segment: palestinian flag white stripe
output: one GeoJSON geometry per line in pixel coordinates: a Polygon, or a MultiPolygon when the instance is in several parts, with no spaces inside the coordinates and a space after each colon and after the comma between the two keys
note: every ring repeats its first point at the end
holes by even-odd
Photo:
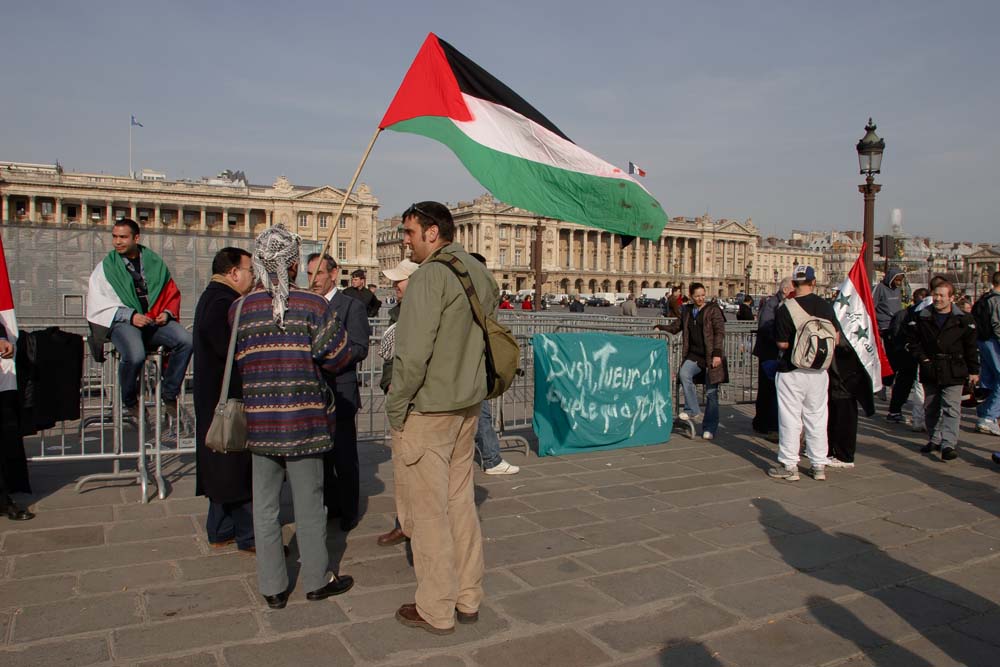
{"type": "Polygon", "coordinates": [[[594,155],[507,107],[463,94],[464,99],[473,117],[471,121],[453,121],[457,127],[472,140],[486,148],[536,162],[540,164],[583,174],[607,178],[619,178],[643,187],[640,183],[622,170],[594,155]]]}

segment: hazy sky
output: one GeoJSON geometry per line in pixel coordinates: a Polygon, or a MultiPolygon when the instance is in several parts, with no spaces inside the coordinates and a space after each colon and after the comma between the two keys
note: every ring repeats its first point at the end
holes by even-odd
{"type": "MultiPolygon", "coordinates": [[[[434,2],[19,2],[3,0],[2,121],[0,125],[0,159],[64,164],[67,170],[127,173],[129,114],[146,126],[135,130],[135,166],[164,170],[170,178],[197,178],[229,168],[245,170],[253,183],[269,184],[281,173],[298,184],[346,186],[366,145],[427,32],[434,31],[526,98],[580,146],[621,167],[631,159],[649,172],[643,182],[671,215],[752,218],[765,234],[784,235],[793,229],[861,228],[862,210],[855,146],[870,115],[887,144],[876,211],[876,228],[887,230],[891,208],[903,209],[905,231],[950,239],[998,242],[1000,140],[997,133],[1000,2],[676,2],[657,0],[547,2],[542,0],[434,2]]],[[[381,200],[381,217],[397,214],[415,199],[470,200],[484,191],[445,147],[421,136],[383,132],[361,177],[381,200]]]]}

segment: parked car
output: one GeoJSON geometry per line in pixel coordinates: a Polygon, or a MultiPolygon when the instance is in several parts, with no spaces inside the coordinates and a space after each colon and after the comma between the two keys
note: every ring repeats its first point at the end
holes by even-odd
{"type": "Polygon", "coordinates": [[[636,306],[639,308],[655,308],[659,306],[659,300],[651,298],[644,297],[640,297],[636,299],[636,306]]]}
{"type": "Polygon", "coordinates": [[[611,302],[607,299],[603,297],[593,297],[586,301],[585,305],[593,307],[607,307],[611,306],[611,302]]]}

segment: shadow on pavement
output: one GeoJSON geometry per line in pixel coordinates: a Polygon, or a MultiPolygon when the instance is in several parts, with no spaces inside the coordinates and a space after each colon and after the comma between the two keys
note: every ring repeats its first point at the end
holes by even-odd
{"type": "MultiPolygon", "coordinates": [[[[998,651],[971,637],[961,643],[938,641],[939,635],[930,630],[979,614],[996,614],[1000,606],[954,583],[927,573],[900,560],[877,548],[858,553],[856,546],[859,542],[870,544],[866,539],[855,535],[827,532],[817,525],[791,514],[777,501],[756,497],[752,502],[764,518],[780,517],[794,535],[781,537],[769,536],[770,543],[786,563],[807,575],[830,584],[850,587],[881,603],[901,618],[904,622],[956,662],[965,665],[981,665],[984,650],[998,651]],[[854,553],[832,562],[815,560],[815,554],[833,554],[854,553]],[[922,588],[932,587],[936,594],[932,596],[904,584],[918,578],[922,588]],[[808,543],[798,541],[797,536],[810,535],[808,543]],[[807,546],[809,553],[803,552],[802,546],[807,546]]],[[[871,650],[893,642],[867,626],[844,607],[822,605],[823,599],[817,598],[817,605],[809,610],[818,623],[855,644],[872,658],[871,650]]],[[[893,658],[893,665],[924,665],[924,662],[897,661],[893,658]]],[[[894,645],[893,654],[902,649],[894,645]]],[[[935,539],[949,539],[946,534],[935,539]]]]}

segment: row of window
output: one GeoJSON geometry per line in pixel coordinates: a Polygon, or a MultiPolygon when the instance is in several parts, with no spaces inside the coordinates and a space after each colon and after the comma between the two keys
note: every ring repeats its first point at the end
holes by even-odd
{"type": "MultiPolygon", "coordinates": [[[[308,213],[298,213],[298,227],[303,228],[309,226],[308,213]]],[[[319,214],[319,229],[327,229],[331,215],[327,214],[319,214]]],[[[338,229],[347,229],[347,215],[342,215],[339,220],[338,229]]]]}

